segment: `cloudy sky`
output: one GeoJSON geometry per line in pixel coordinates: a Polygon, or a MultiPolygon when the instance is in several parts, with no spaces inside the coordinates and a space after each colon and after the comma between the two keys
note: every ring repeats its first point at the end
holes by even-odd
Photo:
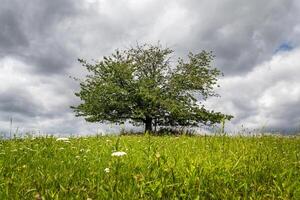
{"type": "Polygon", "coordinates": [[[0,132],[4,133],[10,131],[10,118],[13,119],[12,130],[21,132],[31,131],[53,134],[57,133],[70,134],[83,134],[99,132],[107,132],[110,128],[119,129],[110,125],[88,124],[83,119],[75,118],[69,106],[77,104],[78,100],[73,94],[78,88],[78,84],[68,76],[82,77],[87,72],[77,63],[76,58],[97,59],[109,54],[116,48],[124,48],[137,43],[155,43],[159,40],[163,44],[175,50],[175,56],[185,56],[189,51],[212,50],[216,56],[215,64],[225,75],[220,81],[221,88],[217,91],[222,97],[208,99],[207,106],[216,110],[225,112],[236,116],[228,126],[235,130],[267,128],[280,131],[300,130],[300,2],[296,0],[249,1],[231,0],[78,0],[0,0],[0,132]]]}

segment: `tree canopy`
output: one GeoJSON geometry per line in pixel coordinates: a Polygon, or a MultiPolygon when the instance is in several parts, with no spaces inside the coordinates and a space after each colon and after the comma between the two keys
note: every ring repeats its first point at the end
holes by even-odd
{"type": "Polygon", "coordinates": [[[77,116],[83,116],[88,122],[105,122],[124,123],[127,119],[133,124],[145,124],[145,131],[152,131],[153,126],[198,126],[202,124],[209,125],[219,123],[225,119],[231,120],[232,116],[213,111],[207,110],[202,104],[209,96],[218,96],[214,91],[215,86],[217,86],[217,80],[221,73],[217,68],[212,67],[212,62],[214,58],[212,52],[204,51],[195,54],[189,53],[186,59],[180,58],[176,61],[172,60],[173,49],[163,47],[159,44],[156,45],[144,44],[121,51],[117,50],[109,56],[104,57],[101,60],[90,63],[83,59],[77,59],[89,72],[85,79],[80,81],[80,91],[75,93],[81,100],[80,104],[72,107],[77,116]]]}

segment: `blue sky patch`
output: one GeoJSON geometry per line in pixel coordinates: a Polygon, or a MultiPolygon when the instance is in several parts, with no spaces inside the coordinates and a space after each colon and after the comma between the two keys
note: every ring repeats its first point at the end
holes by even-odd
{"type": "Polygon", "coordinates": [[[274,53],[276,54],[277,53],[283,51],[289,51],[293,50],[294,47],[289,43],[282,43],[275,51],[274,53]]]}

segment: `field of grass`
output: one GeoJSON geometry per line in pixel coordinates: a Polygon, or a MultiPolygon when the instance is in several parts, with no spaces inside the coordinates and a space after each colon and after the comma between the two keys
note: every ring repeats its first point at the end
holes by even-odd
{"type": "Polygon", "coordinates": [[[45,138],[4,140],[0,140],[0,199],[117,199],[300,199],[300,137],[223,137],[213,136],[175,137],[165,136],[161,137],[147,136],[113,136],[105,137],[70,138],[70,140],[60,141],[51,137],[45,138]],[[122,156],[112,156],[115,151],[127,152],[122,156]]]}

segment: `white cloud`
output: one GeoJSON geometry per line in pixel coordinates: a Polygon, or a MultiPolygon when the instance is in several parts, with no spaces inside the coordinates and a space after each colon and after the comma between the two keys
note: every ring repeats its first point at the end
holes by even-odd
{"type": "Polygon", "coordinates": [[[273,56],[272,59],[254,67],[252,71],[242,76],[226,77],[220,80],[221,89],[219,89],[220,99],[210,99],[209,106],[212,108],[226,112],[235,116],[235,118],[231,127],[239,127],[243,125],[249,128],[255,129],[253,128],[267,127],[281,129],[295,129],[300,128],[300,109],[299,105],[300,101],[300,49],[295,49],[292,51],[286,52],[282,52],[273,56]]]}

